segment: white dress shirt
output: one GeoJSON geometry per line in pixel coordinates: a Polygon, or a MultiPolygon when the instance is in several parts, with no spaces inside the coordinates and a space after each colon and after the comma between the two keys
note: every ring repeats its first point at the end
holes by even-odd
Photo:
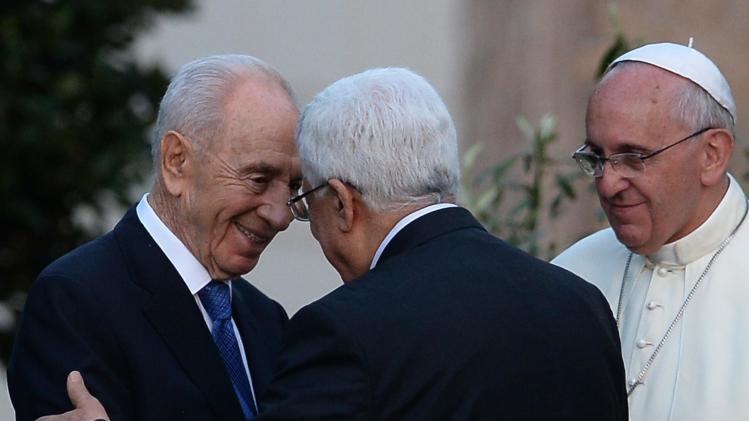
{"type": "MultiPolygon", "coordinates": [[[[211,330],[212,322],[211,318],[203,306],[198,295],[200,290],[213,280],[206,269],[164,223],[155,212],[148,202],[146,193],[137,205],[136,210],[138,218],[152,238],[164,253],[180,275],[186,286],[194,298],[209,331],[211,330]]],[[[250,385],[253,399],[256,403],[254,388],[241,336],[232,315],[231,323],[237,340],[243,363],[250,385]]],[[[231,286],[231,281],[224,281],[227,285],[231,286]]]]}
{"type": "MultiPolygon", "coordinates": [[[[730,177],[729,189],[717,208],[703,224],[685,237],[663,247],[650,256],[633,255],[621,300],[620,332],[624,365],[628,382],[632,382],[647,362],[695,284],[725,239],[741,224],[734,237],[716,259],[687,306],[681,321],[677,323],[644,377],[644,383],[636,387],[629,399],[630,420],[682,421],[749,420],[749,304],[749,221],[742,220],[747,208],[747,198],[736,180],[730,177]]],[[[582,240],[557,257],[553,263],[568,269],[597,286],[607,298],[615,315],[618,306],[626,261],[630,253],[616,238],[611,229],[605,229],[582,240]]]]}

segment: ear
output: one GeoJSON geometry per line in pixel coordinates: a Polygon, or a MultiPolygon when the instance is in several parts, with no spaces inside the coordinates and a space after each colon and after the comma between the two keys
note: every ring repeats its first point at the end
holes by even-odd
{"type": "Polygon", "coordinates": [[[730,132],[724,129],[714,129],[707,132],[708,138],[704,145],[701,178],[703,185],[708,186],[712,186],[722,181],[727,170],[730,159],[732,155],[735,142],[733,137],[730,132]]]}
{"type": "Polygon", "coordinates": [[[193,154],[194,151],[191,144],[184,136],[177,132],[173,131],[168,131],[161,140],[160,148],[161,154],[161,167],[160,171],[166,189],[172,196],[180,196],[186,191],[191,174],[193,154]]]}
{"type": "Polygon", "coordinates": [[[330,179],[328,182],[330,188],[336,196],[335,204],[336,224],[339,230],[346,232],[350,232],[353,228],[355,220],[359,213],[356,207],[360,205],[359,200],[353,188],[347,184],[337,179],[330,179]]]}

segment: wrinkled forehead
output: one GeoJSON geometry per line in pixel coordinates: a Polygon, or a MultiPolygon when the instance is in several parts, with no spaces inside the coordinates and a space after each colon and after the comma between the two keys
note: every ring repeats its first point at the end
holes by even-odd
{"type": "Polygon", "coordinates": [[[689,87],[690,81],[663,69],[648,64],[633,62],[626,62],[618,65],[608,72],[595,88],[589,100],[586,117],[586,123],[590,124],[598,119],[610,120],[623,118],[630,119],[631,124],[642,124],[651,119],[659,119],[663,123],[673,124],[676,116],[675,109],[681,94],[689,87]]]}
{"type": "Polygon", "coordinates": [[[239,83],[223,107],[222,138],[231,143],[236,147],[251,148],[256,145],[267,146],[272,143],[278,143],[275,147],[284,149],[290,153],[296,153],[295,134],[299,111],[294,101],[282,87],[273,81],[246,79],[243,83],[239,83]]]}
{"type": "Polygon", "coordinates": [[[599,83],[590,98],[586,113],[586,143],[599,147],[607,153],[623,152],[631,149],[644,150],[654,149],[689,129],[677,111],[680,95],[691,82],[665,70],[644,63],[622,63],[621,67],[614,67],[599,83]]]}
{"type": "Polygon", "coordinates": [[[591,101],[599,98],[616,97],[623,99],[638,99],[665,106],[674,105],[666,101],[673,101],[678,94],[684,91],[692,82],[678,75],[658,67],[649,64],[637,62],[622,62],[613,67],[600,81],[591,95],[591,101]]]}

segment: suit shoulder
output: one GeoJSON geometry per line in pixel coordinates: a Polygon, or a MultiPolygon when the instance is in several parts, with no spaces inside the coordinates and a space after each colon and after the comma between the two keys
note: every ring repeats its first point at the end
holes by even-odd
{"type": "Polygon", "coordinates": [[[39,278],[54,276],[73,277],[79,277],[106,268],[111,268],[114,260],[119,258],[120,254],[114,237],[111,232],[81,245],[53,261],[40,273],[39,278]]]}
{"type": "Polygon", "coordinates": [[[123,299],[124,292],[121,280],[128,272],[127,266],[111,232],[75,248],[52,262],[44,269],[39,274],[32,284],[28,294],[27,305],[36,301],[61,304],[67,302],[74,307],[85,302],[88,308],[97,307],[104,308],[114,301],[123,299]]]}
{"type": "Polygon", "coordinates": [[[352,289],[353,284],[343,284],[328,293],[322,297],[302,307],[298,312],[309,311],[325,311],[329,310],[335,313],[335,309],[340,308],[340,306],[357,308],[356,301],[359,301],[358,296],[362,294],[357,291],[359,286],[358,284],[352,289]]]}
{"type": "Polygon", "coordinates": [[[347,332],[356,336],[359,333],[364,333],[375,319],[372,315],[377,313],[377,309],[383,307],[383,299],[391,294],[378,276],[372,276],[371,272],[350,283],[344,284],[318,299],[304,306],[290,319],[302,325],[315,325],[316,329],[332,332],[332,331],[347,332]]]}

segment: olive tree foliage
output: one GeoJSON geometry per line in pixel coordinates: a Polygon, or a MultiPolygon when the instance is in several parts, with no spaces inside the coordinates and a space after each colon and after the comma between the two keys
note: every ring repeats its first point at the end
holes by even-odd
{"type": "Polygon", "coordinates": [[[182,12],[191,9],[191,0],[70,1],[10,0],[0,6],[0,140],[0,233],[0,359],[7,360],[11,346],[13,331],[27,291],[38,273],[53,260],[100,233],[85,229],[72,218],[85,207],[94,218],[102,212],[102,198],[107,197],[126,206],[132,199],[127,192],[134,183],[141,182],[149,167],[147,142],[160,98],[168,81],[166,73],[157,67],[144,68],[136,63],[130,52],[136,34],[148,26],[157,14],[182,12]]]}

